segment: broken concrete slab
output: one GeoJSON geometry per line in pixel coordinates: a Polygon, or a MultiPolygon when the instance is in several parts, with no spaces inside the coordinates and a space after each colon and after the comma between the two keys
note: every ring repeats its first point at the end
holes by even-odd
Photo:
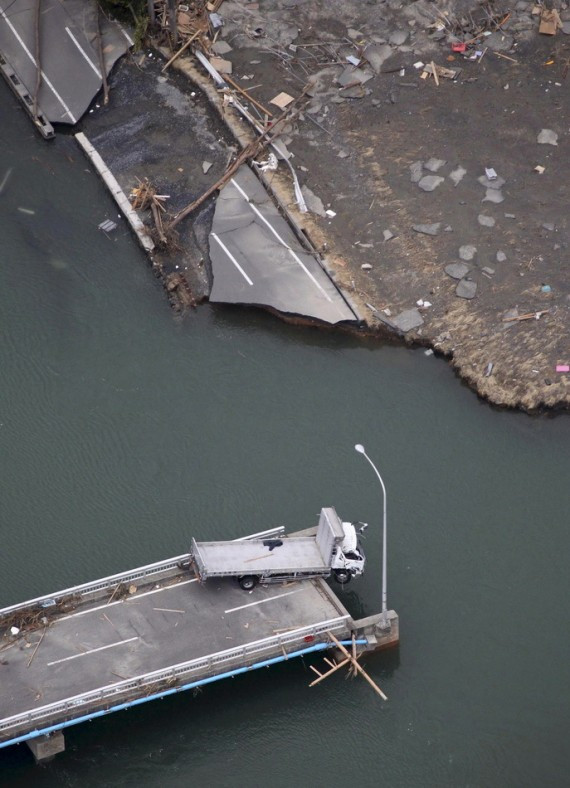
{"type": "Polygon", "coordinates": [[[424,176],[419,180],[418,184],[419,188],[426,192],[432,192],[444,181],[443,177],[432,175],[424,176]]]}
{"type": "Polygon", "coordinates": [[[437,172],[440,168],[446,164],[445,160],[435,158],[431,157],[426,163],[425,161],[424,167],[428,170],[433,173],[437,172]]]}
{"type": "Polygon", "coordinates": [[[469,261],[473,260],[477,252],[477,247],[473,245],[462,245],[459,249],[459,256],[461,260],[465,261],[469,261]]]}
{"type": "Polygon", "coordinates": [[[373,75],[370,73],[362,69],[349,66],[350,67],[345,68],[336,81],[341,87],[344,87],[356,83],[363,84],[372,79],[373,75]]]}
{"type": "Polygon", "coordinates": [[[404,30],[397,30],[390,34],[388,39],[389,43],[395,46],[400,46],[404,44],[409,36],[409,32],[404,30]]]}
{"type": "Polygon", "coordinates": [[[497,221],[492,217],[482,214],[478,215],[478,216],[478,222],[481,226],[490,227],[494,227],[497,221]]]}
{"type": "Polygon", "coordinates": [[[414,161],[410,166],[410,178],[412,183],[417,183],[421,180],[423,172],[423,162],[419,161],[414,161]]]}
{"type": "Polygon", "coordinates": [[[550,129],[542,129],[537,137],[537,144],[548,144],[556,146],[558,145],[558,134],[550,129]]]}
{"type": "Polygon", "coordinates": [[[496,258],[497,262],[502,262],[506,261],[507,257],[505,253],[503,251],[499,250],[496,254],[496,258]]]}
{"type": "Polygon", "coordinates": [[[471,268],[464,263],[454,263],[447,265],[444,269],[445,273],[449,275],[451,278],[459,280],[464,278],[468,273],[471,268]]]}
{"type": "Polygon", "coordinates": [[[213,67],[221,74],[232,74],[233,66],[232,62],[228,60],[218,56],[210,57],[210,62],[213,67]]]}
{"type": "Polygon", "coordinates": [[[492,180],[491,180],[484,175],[478,178],[478,182],[487,189],[492,189],[499,190],[503,187],[506,182],[505,179],[499,176],[492,180]]]}
{"type": "Polygon", "coordinates": [[[457,296],[469,300],[475,297],[477,289],[477,283],[471,280],[465,279],[461,279],[458,284],[455,291],[457,296]]]}
{"type": "Polygon", "coordinates": [[[417,308],[413,308],[411,309],[405,310],[395,317],[391,321],[395,327],[404,333],[406,333],[423,325],[424,321],[422,316],[417,308]]]}
{"type": "Polygon", "coordinates": [[[229,53],[233,49],[229,43],[222,39],[215,42],[212,46],[212,50],[216,55],[221,56],[229,53]]]}
{"type": "Polygon", "coordinates": [[[355,315],[315,257],[304,249],[256,176],[247,165],[243,165],[221,190],[217,201],[209,240],[213,279],[210,301],[214,303],[254,304],[272,308],[280,312],[310,317],[332,324],[356,319],[355,315]]]}
{"type": "Polygon", "coordinates": [[[202,169],[204,174],[207,174],[210,169],[213,165],[213,163],[208,161],[203,161],[202,165],[202,169]]]}
{"type": "Polygon", "coordinates": [[[412,225],[412,229],[416,232],[433,236],[437,235],[441,227],[441,222],[437,223],[429,224],[420,224],[412,225]]]}
{"type": "Polygon", "coordinates": [[[374,43],[368,45],[365,49],[363,54],[373,70],[377,73],[380,73],[383,63],[391,56],[393,51],[389,45],[385,44],[374,43]]]}
{"type": "Polygon", "coordinates": [[[451,179],[455,187],[459,184],[467,172],[462,166],[459,166],[451,172],[448,177],[451,179]]]}
{"type": "Polygon", "coordinates": [[[308,186],[304,185],[301,188],[302,193],[309,211],[321,217],[326,217],[326,212],[322,201],[308,186]]]}
{"type": "Polygon", "coordinates": [[[495,204],[499,204],[503,202],[505,198],[501,191],[493,188],[487,188],[485,196],[482,200],[482,202],[490,202],[495,204]]]}
{"type": "Polygon", "coordinates": [[[384,241],[388,241],[394,238],[396,236],[389,230],[387,229],[383,231],[383,235],[384,241]]]}

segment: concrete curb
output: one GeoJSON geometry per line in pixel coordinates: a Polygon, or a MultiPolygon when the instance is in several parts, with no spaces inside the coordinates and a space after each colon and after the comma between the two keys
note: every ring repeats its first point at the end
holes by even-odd
{"type": "Polygon", "coordinates": [[[154,243],[150,237],[146,228],[137,213],[132,207],[128,199],[115,178],[99,154],[83,132],[74,135],[78,143],[106,185],[145,251],[151,254],[155,247],[154,243]]]}

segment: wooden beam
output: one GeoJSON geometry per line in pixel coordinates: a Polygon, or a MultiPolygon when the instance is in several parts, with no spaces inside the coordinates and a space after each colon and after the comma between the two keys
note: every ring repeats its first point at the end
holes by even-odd
{"type": "Polygon", "coordinates": [[[335,636],[329,631],[326,633],[353,665],[357,671],[361,674],[374,690],[382,699],[387,700],[387,697],[378,686],[351,655],[335,636]]]}
{"type": "MultiPolygon", "coordinates": [[[[338,670],[349,663],[350,661],[349,659],[345,659],[339,663],[333,668],[324,674],[318,674],[321,676],[309,684],[309,688],[310,687],[314,686],[331,675],[338,670]]],[[[317,672],[315,668],[315,672],[319,673],[317,672]]]]}

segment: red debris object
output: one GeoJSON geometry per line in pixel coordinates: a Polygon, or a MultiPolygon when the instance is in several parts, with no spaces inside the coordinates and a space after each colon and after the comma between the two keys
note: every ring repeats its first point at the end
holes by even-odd
{"type": "Polygon", "coordinates": [[[452,43],[451,47],[453,52],[455,52],[462,53],[466,51],[467,46],[465,42],[455,42],[457,43],[452,43]]]}

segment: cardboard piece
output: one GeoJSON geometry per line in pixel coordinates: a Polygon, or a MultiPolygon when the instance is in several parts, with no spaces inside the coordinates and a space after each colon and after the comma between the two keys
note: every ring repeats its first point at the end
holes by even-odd
{"type": "Polygon", "coordinates": [[[539,30],[539,34],[550,35],[555,35],[559,26],[561,26],[561,22],[557,9],[550,10],[546,8],[543,8],[541,15],[539,30]]]}
{"type": "Polygon", "coordinates": [[[294,101],[294,98],[285,92],[281,92],[268,102],[284,110],[290,103],[294,101]]]}

